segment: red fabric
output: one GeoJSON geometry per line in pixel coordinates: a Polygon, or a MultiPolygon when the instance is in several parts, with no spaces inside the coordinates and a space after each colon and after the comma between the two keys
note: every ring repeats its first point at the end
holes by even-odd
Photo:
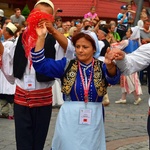
{"type": "Polygon", "coordinates": [[[41,19],[46,19],[52,22],[54,21],[54,19],[52,15],[44,12],[42,12],[38,9],[33,9],[27,19],[27,21],[26,19],[28,25],[27,26],[26,30],[23,32],[22,41],[25,51],[25,52],[27,59],[30,54],[30,50],[34,47],[35,47],[35,45],[37,38],[36,28],[38,24],[41,19]]]}
{"type": "Polygon", "coordinates": [[[14,103],[24,106],[32,108],[34,107],[38,107],[50,105],[52,104],[52,89],[51,87],[43,89],[35,90],[31,91],[27,91],[23,89],[19,88],[21,87],[16,86],[16,90],[14,99],[14,103]]]}

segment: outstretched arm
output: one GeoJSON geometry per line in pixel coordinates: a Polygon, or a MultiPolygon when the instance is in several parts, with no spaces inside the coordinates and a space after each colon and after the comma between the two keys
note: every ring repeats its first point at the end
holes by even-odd
{"type": "Polygon", "coordinates": [[[57,40],[60,45],[64,50],[65,53],[68,45],[68,41],[67,38],[56,29],[54,27],[51,21],[47,20],[42,20],[37,24],[40,26],[44,25],[42,24],[45,23],[45,25],[49,33],[53,35],[56,40],[57,40]]]}
{"type": "Polygon", "coordinates": [[[150,53],[149,48],[150,50],[150,44],[145,44],[141,46],[138,49],[131,53],[130,54],[126,54],[122,51],[117,48],[115,48],[108,53],[107,52],[107,57],[105,57],[105,61],[108,63],[111,63],[112,60],[115,60],[117,66],[121,71],[124,75],[129,75],[135,72],[140,71],[147,67],[149,64],[150,66],[150,53]]]}

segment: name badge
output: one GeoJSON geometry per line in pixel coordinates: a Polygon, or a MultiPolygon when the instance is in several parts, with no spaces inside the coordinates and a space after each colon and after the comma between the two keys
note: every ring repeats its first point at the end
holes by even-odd
{"type": "Polygon", "coordinates": [[[80,113],[79,117],[80,115],[79,124],[90,125],[91,124],[92,110],[90,109],[80,109],[80,113]]]}
{"type": "Polygon", "coordinates": [[[30,90],[35,89],[35,75],[29,74],[31,75],[24,75],[24,87],[26,90],[30,90]]]}

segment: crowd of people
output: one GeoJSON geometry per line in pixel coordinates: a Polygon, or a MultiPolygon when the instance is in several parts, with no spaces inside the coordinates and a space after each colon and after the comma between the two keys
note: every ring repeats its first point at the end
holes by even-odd
{"type": "MultiPolygon", "coordinates": [[[[0,94],[1,113],[0,118],[5,118],[14,119],[15,123],[15,133],[17,150],[43,150],[51,118],[52,106],[57,105],[61,106],[56,123],[55,131],[52,142],[51,150],[78,150],[81,146],[85,149],[91,149],[106,150],[104,122],[104,107],[110,104],[109,96],[107,92],[107,87],[119,83],[121,88],[121,98],[115,101],[116,104],[123,104],[127,103],[126,96],[131,93],[134,95],[134,105],[139,105],[142,100],[140,96],[142,92],[140,76],[145,68],[149,66],[150,62],[150,52],[148,52],[150,40],[150,26],[149,15],[144,7],[141,12],[140,19],[135,27],[133,26],[136,10],[133,9],[131,3],[126,5],[120,6],[120,11],[116,17],[116,19],[109,22],[100,19],[96,12],[96,7],[92,6],[89,12],[83,15],[83,19],[76,19],[65,21],[59,15],[62,10],[58,9],[55,11],[53,3],[49,0],[39,0],[34,6],[27,19],[22,15],[20,9],[16,8],[14,14],[8,18],[6,18],[2,9],[0,9],[0,94]],[[9,107],[13,107],[13,116],[9,116],[9,107]],[[67,142],[68,137],[72,142],[67,142]],[[93,137],[95,139],[92,145],[93,137]]],[[[147,129],[150,137],[150,115],[148,119],[147,129]]],[[[149,69],[147,75],[149,78],[149,69]]],[[[149,108],[150,106],[150,98],[149,100],[149,108]]]]}

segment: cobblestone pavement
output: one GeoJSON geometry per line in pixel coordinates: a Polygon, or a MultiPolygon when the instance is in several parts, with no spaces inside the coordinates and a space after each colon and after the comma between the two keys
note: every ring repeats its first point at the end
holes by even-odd
{"type": "MultiPolygon", "coordinates": [[[[134,102],[134,98],[132,94],[128,95],[127,98],[127,104],[115,104],[115,100],[121,99],[120,98],[121,94],[121,90],[118,84],[114,86],[110,87],[109,86],[108,91],[110,102],[111,102],[109,106],[105,107],[105,128],[106,134],[107,150],[148,150],[148,139],[146,125],[147,125],[147,121],[148,105],[147,101],[149,96],[147,92],[147,86],[142,86],[143,94],[141,97],[142,98],[142,102],[138,105],[134,105],[133,102],[134,102]]],[[[0,119],[0,150],[16,150],[15,144],[14,125],[14,120],[0,119]]],[[[54,130],[55,123],[59,108],[55,108],[52,115],[51,122],[48,135],[46,141],[44,150],[50,150],[50,147],[53,134],[54,130]]]]}

